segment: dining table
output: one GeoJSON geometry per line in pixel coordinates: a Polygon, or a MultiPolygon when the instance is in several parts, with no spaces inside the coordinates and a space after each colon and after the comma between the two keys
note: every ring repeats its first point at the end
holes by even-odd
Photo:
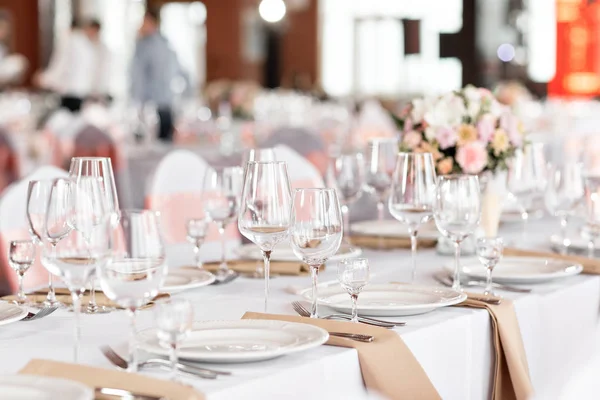
{"type": "MultiPolygon", "coordinates": [[[[513,301],[524,345],[532,383],[538,397],[545,400],[544,393],[555,394],[578,372],[577,367],[588,354],[595,338],[600,306],[600,276],[578,275],[557,281],[523,286],[532,289],[530,293],[498,292],[503,297],[513,301]]],[[[458,307],[446,307],[421,315],[390,318],[395,321],[404,321],[407,325],[394,328],[421,365],[441,398],[448,400],[489,399],[492,391],[494,353],[490,317],[486,310],[458,307]]],[[[212,365],[233,373],[214,380],[183,377],[185,383],[193,386],[210,400],[245,399],[358,399],[381,398],[365,390],[356,349],[323,345],[313,349],[262,362],[212,365]]],[[[17,322],[0,327],[0,352],[4,361],[0,366],[0,374],[14,374],[33,359],[39,358],[72,362],[73,328],[73,313],[62,308],[47,317],[32,322],[17,322]]],[[[247,311],[264,312],[264,280],[242,277],[227,284],[209,286],[174,294],[192,301],[196,321],[223,320],[239,320],[247,311]]],[[[124,310],[105,314],[82,315],[80,363],[109,369],[115,368],[101,353],[100,346],[108,345],[125,355],[129,332],[128,316],[124,310]]],[[[411,272],[410,249],[383,251],[363,249],[363,256],[369,259],[373,283],[384,283],[409,280],[411,272]]],[[[549,249],[549,234],[558,230],[558,223],[549,217],[529,222],[527,239],[523,242],[520,223],[501,224],[500,235],[529,249],[549,249]]],[[[268,313],[295,315],[292,300],[305,300],[289,288],[305,288],[310,286],[310,278],[306,276],[278,276],[272,278],[268,313]]],[[[440,286],[434,277],[446,264],[454,262],[452,256],[439,255],[434,247],[418,251],[416,285],[440,286]]],[[[192,246],[178,246],[169,248],[168,258],[169,269],[193,264],[192,246]]],[[[155,326],[153,311],[151,307],[138,313],[138,330],[155,326]]],[[[336,278],[336,262],[329,262],[319,276],[320,282],[334,282],[336,278]]],[[[168,379],[168,374],[163,372],[142,371],[158,378],[168,379]]],[[[208,253],[214,254],[219,243],[204,244],[208,253]]],[[[320,312],[326,315],[330,310],[322,306],[320,312]]]]}

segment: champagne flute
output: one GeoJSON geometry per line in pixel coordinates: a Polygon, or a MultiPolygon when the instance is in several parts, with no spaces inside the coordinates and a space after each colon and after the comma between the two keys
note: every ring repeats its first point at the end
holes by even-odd
{"type": "Polygon", "coordinates": [[[290,225],[291,193],[289,178],[285,162],[254,162],[247,163],[238,220],[238,226],[241,234],[259,246],[263,254],[265,287],[265,313],[268,307],[270,266],[270,256],[274,247],[288,236],[288,230],[290,225]]]}
{"type": "Polygon", "coordinates": [[[11,268],[17,273],[19,285],[17,297],[17,303],[23,305],[27,303],[27,298],[24,292],[23,285],[23,279],[25,274],[35,260],[35,249],[36,245],[33,241],[25,240],[10,241],[9,254],[9,263],[11,268]]]}
{"type": "Polygon", "coordinates": [[[353,152],[351,153],[344,153],[334,158],[332,158],[326,175],[328,187],[335,188],[341,203],[341,208],[343,219],[344,234],[350,236],[349,213],[349,206],[360,198],[365,181],[365,167],[363,155],[359,152],[353,152]]]}
{"type": "Polygon", "coordinates": [[[460,246],[461,242],[475,231],[479,223],[481,215],[481,204],[480,191],[478,177],[473,175],[449,175],[440,177],[439,176],[436,191],[436,195],[434,205],[434,217],[438,231],[455,243],[455,264],[454,279],[452,288],[456,290],[462,290],[460,280],[460,246]]]}
{"type": "MultiPolygon", "coordinates": [[[[110,158],[100,157],[73,157],[71,161],[69,172],[69,176],[73,181],[78,182],[82,179],[94,177],[100,180],[102,191],[106,200],[107,208],[106,212],[110,214],[110,219],[112,224],[116,224],[118,220],[119,205],[114,175],[110,158]]],[[[91,283],[90,299],[88,304],[84,311],[89,314],[110,312],[115,309],[107,307],[100,307],[96,304],[94,280],[91,283]]]]}
{"type": "Polygon", "coordinates": [[[146,304],[158,294],[159,288],[163,285],[168,269],[165,256],[165,251],[157,214],[148,210],[122,210],[120,214],[120,218],[116,226],[112,225],[110,236],[112,246],[112,263],[98,265],[98,274],[101,287],[108,298],[127,310],[130,318],[130,334],[128,371],[136,373],[138,363],[136,349],[136,313],[138,309],[146,304]]]}
{"type": "Polygon", "coordinates": [[[318,268],[332,256],[336,254],[340,246],[343,234],[342,219],[339,201],[335,189],[311,189],[297,189],[294,194],[291,216],[290,235],[291,246],[295,255],[310,267],[312,280],[312,299],[311,318],[318,318],[317,301],[318,268]]]}
{"type": "Polygon", "coordinates": [[[226,243],[225,232],[227,225],[237,217],[243,181],[243,169],[239,167],[228,167],[221,169],[207,169],[204,179],[203,188],[204,210],[208,219],[217,224],[221,239],[221,262],[217,274],[220,277],[226,277],[236,273],[229,269],[226,260],[226,243]]]}
{"type": "Polygon", "coordinates": [[[407,224],[411,242],[412,265],[411,284],[416,279],[417,236],[420,225],[429,221],[433,214],[433,208],[435,200],[436,176],[433,158],[431,153],[404,153],[399,153],[395,170],[388,204],[390,213],[399,221],[407,224]]]}
{"type": "Polygon", "coordinates": [[[377,200],[378,220],[383,220],[384,216],[384,208],[390,192],[392,181],[392,176],[394,172],[399,147],[397,139],[374,139],[369,142],[366,157],[366,178],[365,182],[367,190],[376,196],[377,200]]]}

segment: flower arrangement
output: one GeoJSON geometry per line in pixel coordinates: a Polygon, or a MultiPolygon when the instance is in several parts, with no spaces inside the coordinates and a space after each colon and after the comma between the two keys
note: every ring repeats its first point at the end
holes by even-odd
{"type": "Polygon", "coordinates": [[[524,102],[531,101],[533,98],[532,94],[529,91],[523,84],[517,81],[503,81],[498,84],[494,90],[494,94],[497,100],[501,103],[510,107],[515,107],[524,102]]]}
{"type": "Polygon", "coordinates": [[[259,94],[262,89],[256,82],[250,81],[239,81],[217,80],[209,83],[206,88],[205,92],[208,103],[211,109],[216,110],[221,102],[228,102],[231,106],[233,117],[241,119],[252,119],[253,115],[254,103],[255,97],[259,94]]]}
{"type": "Polygon", "coordinates": [[[453,173],[479,174],[486,171],[496,171],[507,167],[506,163],[524,143],[524,133],[523,126],[509,108],[500,104],[489,90],[466,85],[463,89],[435,98],[421,98],[411,101],[401,112],[399,116],[394,116],[397,125],[403,133],[399,150],[409,152],[432,152],[438,173],[443,175],[453,173]]]}

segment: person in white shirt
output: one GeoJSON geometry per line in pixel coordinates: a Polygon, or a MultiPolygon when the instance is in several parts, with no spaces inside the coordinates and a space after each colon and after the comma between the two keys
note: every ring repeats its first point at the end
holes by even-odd
{"type": "Polygon", "coordinates": [[[109,88],[110,68],[110,52],[100,39],[101,24],[95,20],[90,20],[80,28],[74,24],[71,31],[62,44],[56,50],[53,55],[48,69],[38,74],[36,81],[40,87],[53,91],[61,95],[61,106],[73,112],[78,112],[85,101],[90,99],[105,100],[110,98],[109,88]]]}

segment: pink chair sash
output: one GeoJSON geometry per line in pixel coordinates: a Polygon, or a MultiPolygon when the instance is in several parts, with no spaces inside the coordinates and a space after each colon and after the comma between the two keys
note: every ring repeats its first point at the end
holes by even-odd
{"type": "Polygon", "coordinates": [[[20,174],[19,159],[17,154],[9,140],[6,131],[0,130],[0,192],[4,190],[8,186],[19,178],[20,174]]]}
{"type": "Polygon", "coordinates": [[[48,129],[46,129],[41,133],[48,145],[48,148],[51,153],[51,157],[50,161],[51,165],[61,168],[65,167],[65,154],[72,154],[72,146],[68,147],[65,147],[53,132],[48,129]]]}
{"type": "Polygon", "coordinates": [[[80,133],[76,137],[74,142],[73,157],[107,157],[111,159],[112,166],[115,173],[121,172],[125,167],[125,163],[120,148],[109,135],[92,125],[88,125],[82,129],[80,133]]]}
{"type": "MultiPolygon", "coordinates": [[[[186,242],[187,231],[186,224],[188,219],[195,218],[204,218],[202,194],[193,192],[185,193],[180,192],[166,195],[148,195],[146,198],[146,208],[160,212],[161,218],[161,225],[164,237],[167,243],[182,243],[186,242]]],[[[231,222],[226,229],[225,234],[226,239],[233,240],[240,238],[240,234],[236,224],[231,222]]],[[[215,224],[210,224],[206,240],[209,241],[220,241],[220,236],[218,230],[215,224]]]]}
{"type": "MultiPolygon", "coordinates": [[[[14,240],[30,240],[31,238],[27,229],[19,229],[0,233],[0,296],[16,293],[18,288],[18,281],[16,273],[11,269],[8,257],[10,242],[14,240]]],[[[48,271],[41,265],[41,247],[36,247],[36,258],[34,263],[25,275],[24,282],[24,287],[26,290],[36,288],[42,286],[48,282],[48,271]]]]}

